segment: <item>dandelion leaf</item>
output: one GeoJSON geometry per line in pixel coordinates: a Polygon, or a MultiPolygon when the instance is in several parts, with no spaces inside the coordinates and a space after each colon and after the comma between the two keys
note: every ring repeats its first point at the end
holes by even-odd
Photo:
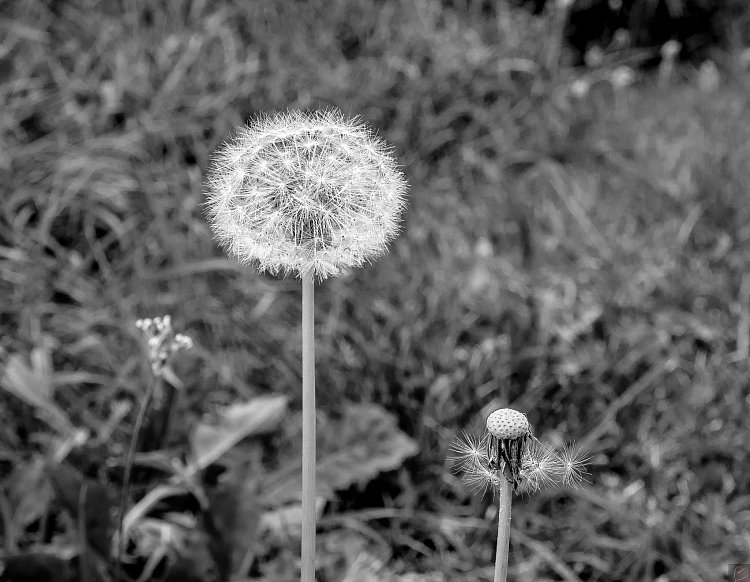
{"type": "MultiPolygon", "coordinates": [[[[335,435],[335,442],[321,444],[320,449],[322,453],[317,459],[317,495],[327,500],[332,498],[335,491],[347,489],[350,485],[364,485],[382,472],[395,469],[401,466],[405,459],[417,453],[418,445],[413,439],[398,429],[395,417],[376,404],[346,405],[341,420],[330,422],[332,426],[319,430],[319,434],[335,435]]],[[[270,487],[266,495],[267,503],[272,506],[299,499],[301,488],[301,476],[298,470],[294,474],[286,473],[286,478],[270,487]]]]}
{"type": "Polygon", "coordinates": [[[220,458],[225,453],[243,439],[249,436],[269,433],[277,428],[286,412],[288,399],[284,396],[267,396],[255,398],[245,403],[234,404],[225,409],[215,424],[200,423],[193,430],[190,439],[192,458],[191,469],[203,469],[220,458]]]}

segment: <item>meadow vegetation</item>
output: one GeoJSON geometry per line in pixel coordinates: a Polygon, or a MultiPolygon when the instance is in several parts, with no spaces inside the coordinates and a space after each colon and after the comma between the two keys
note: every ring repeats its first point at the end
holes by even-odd
{"type": "Polygon", "coordinates": [[[685,64],[666,80],[644,70],[626,87],[609,81],[618,64],[605,60],[595,69],[567,67],[553,15],[473,2],[424,0],[261,2],[181,0],[159,3],[32,0],[7,4],[1,9],[0,116],[0,511],[5,579],[16,569],[40,568],[37,580],[105,580],[127,447],[138,407],[153,374],[137,319],[170,314],[175,329],[191,337],[195,347],[175,355],[171,375],[156,392],[163,430],[147,429],[139,446],[129,504],[132,534],[126,571],[133,579],[294,581],[297,577],[301,350],[299,281],[259,275],[226,258],[214,242],[203,212],[203,176],[211,153],[234,128],[263,110],[332,107],[365,118],[393,146],[411,186],[402,234],[376,264],[324,282],[316,291],[318,423],[321,480],[318,558],[319,580],[418,582],[491,580],[496,526],[493,499],[473,497],[447,464],[449,444],[464,430],[479,432],[488,413],[506,405],[525,412],[540,439],[557,445],[576,439],[591,455],[589,485],[577,491],[551,491],[515,500],[509,578],[518,580],[615,581],[720,580],[730,563],[750,562],[749,424],[750,260],[750,72],[739,55],[716,53],[717,70],[685,64]]]}

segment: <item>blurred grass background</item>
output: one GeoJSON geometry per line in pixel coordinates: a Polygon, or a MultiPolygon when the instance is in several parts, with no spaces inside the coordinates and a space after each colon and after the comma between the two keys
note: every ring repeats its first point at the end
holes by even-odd
{"type": "MultiPolygon", "coordinates": [[[[176,327],[194,338],[197,348],[176,362],[184,387],[175,453],[191,422],[232,402],[268,393],[286,394],[296,412],[300,394],[300,289],[294,280],[273,280],[240,268],[217,249],[202,213],[202,177],[211,153],[233,128],[265,109],[336,107],[367,120],[393,145],[412,187],[402,235],[378,263],[323,284],[317,292],[318,405],[335,419],[344,402],[375,402],[388,410],[420,449],[403,467],[341,493],[326,509],[319,556],[328,580],[368,580],[337,542],[343,534],[384,541],[371,558],[386,562],[374,580],[490,580],[494,546],[492,502],[471,498],[445,462],[448,444],[464,429],[480,431],[486,413],[505,405],[527,412],[538,436],[556,444],[577,439],[592,453],[591,485],[578,492],[547,493],[516,502],[510,574],[517,580],[719,580],[730,563],[750,561],[750,464],[747,459],[748,353],[750,346],[750,204],[750,121],[748,68],[738,52],[716,50],[717,68],[685,63],[669,75],[636,70],[634,84],[618,87],[610,75],[628,57],[616,54],[592,68],[567,66],[558,13],[552,7],[536,15],[504,4],[436,0],[281,3],[181,0],[166,3],[31,1],[4,4],[1,43],[0,358],[48,356],[55,400],[76,425],[98,430],[112,418],[114,403],[139,400],[150,375],[134,320],[169,313],[176,327]]],[[[2,476],[38,450],[44,427],[22,400],[3,393],[0,428],[2,476]]],[[[298,550],[293,543],[258,556],[249,579],[294,580],[288,561],[298,550]]],[[[130,416],[115,426],[101,458],[121,455],[133,425],[130,416]]],[[[14,533],[17,540],[39,541],[31,531],[14,533]]]]}

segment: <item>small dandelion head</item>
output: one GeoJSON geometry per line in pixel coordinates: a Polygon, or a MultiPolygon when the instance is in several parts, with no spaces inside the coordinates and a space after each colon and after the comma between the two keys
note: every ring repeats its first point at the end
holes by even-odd
{"type": "Polygon", "coordinates": [[[576,488],[585,481],[587,457],[576,444],[565,446],[559,451],[535,438],[525,415],[512,409],[502,409],[494,412],[487,418],[487,431],[481,439],[466,432],[451,445],[448,460],[452,462],[454,470],[462,474],[464,482],[476,493],[485,494],[490,489],[495,495],[505,481],[513,485],[514,493],[533,493],[546,488],[576,488]]]}
{"type": "Polygon", "coordinates": [[[506,479],[514,485],[516,491],[520,484],[520,471],[528,437],[531,435],[530,426],[525,414],[508,408],[497,410],[490,414],[487,420],[488,444],[488,455],[491,469],[501,470],[505,475],[506,479]]]}
{"type": "Polygon", "coordinates": [[[337,110],[308,113],[293,111],[260,117],[237,130],[234,139],[217,150],[207,180],[207,215],[218,241],[242,262],[254,264],[260,271],[326,278],[350,267],[360,266],[385,252],[388,243],[397,235],[405,200],[407,184],[387,145],[359,120],[346,118],[337,110]]]}

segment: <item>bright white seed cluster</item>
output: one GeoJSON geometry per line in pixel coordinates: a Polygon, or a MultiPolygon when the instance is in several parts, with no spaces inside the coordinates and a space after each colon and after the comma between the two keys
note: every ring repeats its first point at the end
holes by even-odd
{"type": "Polygon", "coordinates": [[[532,493],[546,487],[561,487],[574,488],[580,486],[585,480],[585,465],[588,460],[581,450],[573,445],[565,447],[558,451],[534,438],[526,415],[511,409],[501,409],[492,413],[487,420],[487,431],[481,439],[467,433],[451,445],[451,453],[449,460],[453,462],[455,470],[461,473],[465,482],[474,492],[483,494],[490,490],[496,494],[503,479],[511,482],[515,492],[532,493]]]}
{"type": "Polygon", "coordinates": [[[388,243],[398,234],[407,188],[405,179],[391,154],[390,148],[359,120],[346,118],[337,110],[308,113],[293,111],[263,116],[236,130],[234,138],[215,152],[207,179],[207,215],[218,242],[243,263],[253,264],[262,271],[326,278],[350,267],[360,266],[385,252],[388,243]]]}
{"type": "Polygon", "coordinates": [[[169,314],[162,317],[139,319],[135,324],[143,333],[147,341],[149,352],[149,359],[154,373],[157,377],[163,373],[170,357],[176,352],[182,349],[189,349],[193,347],[193,342],[191,338],[183,334],[174,332],[169,314]]]}

